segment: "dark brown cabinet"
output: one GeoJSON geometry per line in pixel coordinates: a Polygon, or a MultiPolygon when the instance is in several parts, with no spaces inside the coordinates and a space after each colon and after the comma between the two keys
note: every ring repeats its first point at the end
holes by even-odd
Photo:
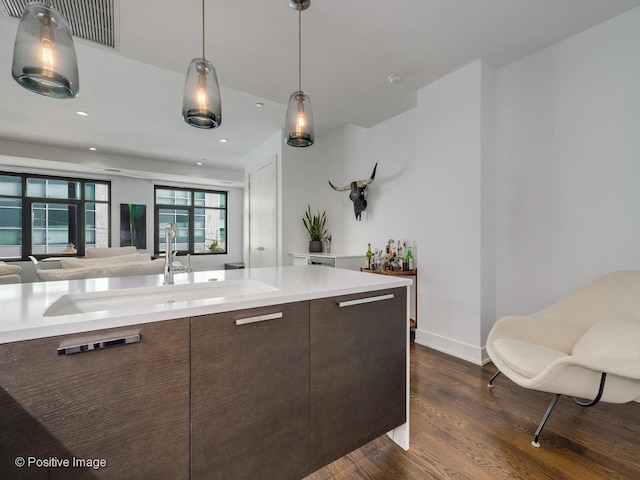
{"type": "Polygon", "coordinates": [[[186,479],[189,475],[189,319],[181,319],[99,331],[4,344],[0,345],[0,478],[13,480],[24,479],[186,479]],[[57,354],[60,345],[87,351],[71,355],[57,354]],[[139,335],[140,342],[120,345],[123,338],[139,335]],[[111,342],[112,348],[96,349],[104,341],[111,342]],[[42,467],[43,462],[58,462],[58,467],[42,467]],[[23,458],[27,464],[21,467],[19,458],[23,458]]]}
{"type": "Polygon", "coordinates": [[[406,363],[408,332],[405,287],[360,294],[298,302],[92,332],[4,344],[0,344],[0,478],[81,480],[126,478],[183,480],[252,479],[298,480],[403,423],[406,419],[406,363]],[[89,461],[84,467],[16,466],[17,457],[39,461],[89,461]],[[57,354],[60,348],[68,348],[66,354],[57,354]]]}
{"type": "Polygon", "coordinates": [[[192,318],[192,363],[191,370],[192,394],[192,480],[206,479],[258,479],[299,480],[309,473],[309,302],[294,303],[192,318]]]}
{"type": "Polygon", "coordinates": [[[324,466],[405,422],[406,418],[406,356],[407,334],[406,287],[392,290],[314,300],[310,301],[310,471],[314,471],[324,466]]]}

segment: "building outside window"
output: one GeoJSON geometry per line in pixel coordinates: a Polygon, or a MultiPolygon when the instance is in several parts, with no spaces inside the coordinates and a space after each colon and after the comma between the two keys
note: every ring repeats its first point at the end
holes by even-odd
{"type": "Polygon", "coordinates": [[[99,247],[108,247],[110,235],[110,182],[90,180],[0,172],[0,258],[9,259],[26,259],[31,255],[38,257],[53,255],[72,254],[84,255],[87,249],[99,247]]]}
{"type": "Polygon", "coordinates": [[[202,254],[227,254],[227,192],[155,186],[155,254],[166,252],[165,237],[165,229],[168,224],[174,222],[178,227],[178,235],[175,240],[177,245],[171,248],[181,253],[202,254]]]}

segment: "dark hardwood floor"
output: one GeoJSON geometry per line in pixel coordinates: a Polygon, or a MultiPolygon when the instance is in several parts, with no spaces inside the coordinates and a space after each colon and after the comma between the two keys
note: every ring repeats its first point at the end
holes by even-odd
{"type": "Polygon", "coordinates": [[[561,397],[540,437],[541,449],[531,446],[533,434],[553,395],[520,388],[503,375],[497,379],[492,391],[485,386],[495,369],[492,364],[481,367],[418,345],[411,345],[411,400],[410,449],[407,453],[383,436],[309,476],[306,480],[326,480],[367,479],[371,480],[434,479],[452,478],[473,480],[502,478],[521,479],[640,479],[640,404],[635,402],[620,405],[603,403],[591,408],[582,408],[574,405],[569,399],[561,397]]]}

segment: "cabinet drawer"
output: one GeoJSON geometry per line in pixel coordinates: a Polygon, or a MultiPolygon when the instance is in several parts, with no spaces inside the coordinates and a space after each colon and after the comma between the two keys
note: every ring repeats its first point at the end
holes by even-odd
{"type": "Polygon", "coordinates": [[[311,472],[316,470],[402,424],[406,422],[406,352],[408,325],[406,306],[406,287],[384,291],[314,300],[310,304],[310,432],[311,472]]]}
{"type": "Polygon", "coordinates": [[[156,323],[6,344],[0,346],[0,477],[15,480],[23,478],[80,479],[166,478],[187,479],[189,474],[188,456],[189,388],[189,320],[183,319],[156,323]],[[89,468],[16,468],[13,461],[17,456],[44,459],[55,457],[61,460],[86,459],[104,459],[107,465],[96,470],[89,468]],[[58,349],[84,346],[84,353],[59,355],[58,349]],[[120,345],[120,339],[139,334],[140,342],[120,345]],[[106,346],[118,344],[109,348],[96,348],[106,346]]]}
{"type": "Polygon", "coordinates": [[[192,479],[215,479],[228,480],[259,479],[298,480],[308,474],[309,462],[309,302],[295,303],[192,318],[192,479]]]}

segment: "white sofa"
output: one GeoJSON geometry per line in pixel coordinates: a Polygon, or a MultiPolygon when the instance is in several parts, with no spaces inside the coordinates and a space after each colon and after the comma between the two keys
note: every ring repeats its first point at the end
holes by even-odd
{"type": "Polygon", "coordinates": [[[535,434],[533,444],[539,447],[538,438],[543,427],[560,395],[568,395],[580,406],[592,406],[599,402],[624,403],[636,399],[640,394],[640,271],[620,271],[603,276],[556,303],[534,314],[503,317],[496,322],[487,339],[487,352],[498,370],[489,383],[490,388],[500,372],[522,387],[555,394],[553,399],[535,434]],[[577,400],[573,397],[590,400],[586,402],[577,400]]]}
{"type": "Polygon", "coordinates": [[[40,268],[38,261],[34,258],[30,257],[35,266],[37,278],[41,281],[66,280],[124,276],[159,274],[164,272],[164,260],[152,260],[150,254],[137,252],[135,247],[117,247],[108,249],[93,249],[99,252],[87,251],[87,256],[83,258],[73,257],[64,257],[60,259],[60,268],[48,269],[40,268]]]}
{"type": "Polygon", "coordinates": [[[103,247],[88,249],[86,250],[85,257],[87,259],[104,258],[127,255],[128,254],[138,253],[136,246],[125,246],[123,247],[103,247]]]}
{"type": "Polygon", "coordinates": [[[21,278],[19,274],[23,268],[17,265],[9,265],[4,262],[0,261],[0,284],[6,284],[21,283],[21,278]]]}

